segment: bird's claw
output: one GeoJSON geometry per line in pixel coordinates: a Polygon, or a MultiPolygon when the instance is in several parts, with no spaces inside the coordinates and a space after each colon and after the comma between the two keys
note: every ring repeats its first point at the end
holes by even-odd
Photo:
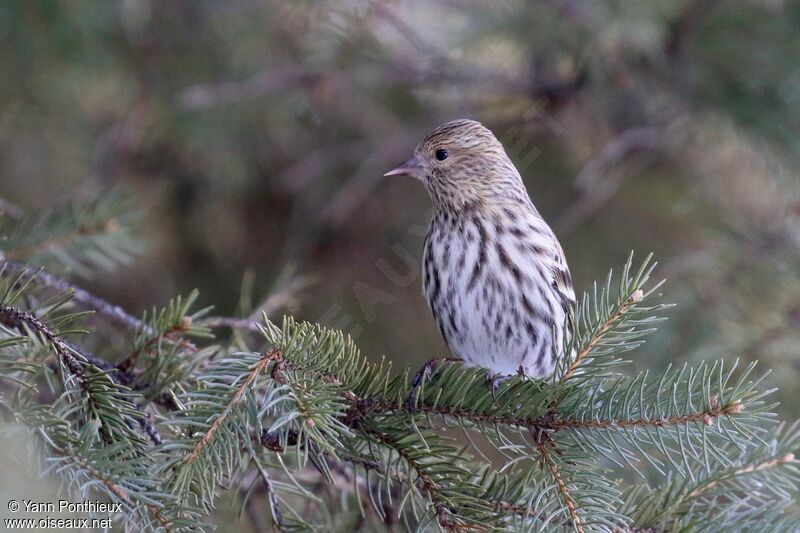
{"type": "Polygon", "coordinates": [[[419,390],[422,385],[423,381],[427,382],[432,376],[437,367],[443,363],[450,363],[460,361],[459,359],[453,358],[432,358],[424,364],[422,368],[416,373],[412,381],[412,387],[407,399],[406,400],[406,406],[410,406],[414,404],[419,390]]]}
{"type": "Polygon", "coordinates": [[[487,372],[486,377],[487,384],[490,386],[492,397],[496,402],[496,395],[497,391],[502,384],[508,380],[512,376],[504,375],[499,373],[487,372]]]}
{"type": "Polygon", "coordinates": [[[418,389],[424,379],[429,380],[433,373],[442,361],[442,358],[432,358],[424,364],[422,368],[418,371],[412,381],[412,390],[418,389]]]}
{"type": "MultiPolygon", "coordinates": [[[[499,373],[487,372],[486,376],[486,380],[491,389],[492,396],[495,401],[497,400],[496,394],[501,385],[511,378],[514,375],[504,375],[499,373]]],[[[521,364],[516,373],[519,377],[528,378],[525,368],[521,364]]]]}

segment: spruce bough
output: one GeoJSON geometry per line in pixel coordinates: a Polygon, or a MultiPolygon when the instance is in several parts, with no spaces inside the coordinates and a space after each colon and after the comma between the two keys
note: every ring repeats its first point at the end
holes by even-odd
{"type": "MultiPolygon", "coordinates": [[[[0,405],[6,437],[35,444],[41,471],[64,481],[70,498],[103,498],[123,505],[114,521],[131,529],[173,531],[213,529],[215,510],[237,504],[255,524],[259,516],[277,529],[384,530],[390,523],[407,530],[534,531],[791,531],[800,527],[797,505],[799,426],[774,422],[773,407],[755,369],[719,361],[671,367],[653,373],[627,373],[622,365],[664,315],[658,285],[649,282],[653,266],[648,258],[636,269],[630,257],[619,276],[610,276],[579,299],[573,331],[551,381],[512,376],[494,390],[487,383],[485,370],[453,364],[438,365],[416,388],[411,385],[412,368],[396,373],[387,361],[367,359],[343,333],[287,318],[280,324],[208,316],[209,309],[194,310],[196,292],[137,318],[48,272],[26,269],[26,249],[54,268],[65,261],[93,270],[96,246],[108,247],[109,239],[80,237],[79,242],[51,237],[69,229],[63,216],[25,227],[49,237],[17,236],[22,251],[5,250],[0,281],[0,405]],[[115,336],[114,345],[93,343],[86,326],[115,336]],[[58,263],[47,263],[47,242],[57,246],[58,263]],[[237,328],[229,339],[214,334],[221,327],[237,328]]],[[[98,231],[120,231],[101,217],[91,226],[98,231]]]]}

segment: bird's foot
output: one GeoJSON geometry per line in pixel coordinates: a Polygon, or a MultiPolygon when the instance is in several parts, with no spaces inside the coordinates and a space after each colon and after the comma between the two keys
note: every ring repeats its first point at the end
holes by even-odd
{"type": "Polygon", "coordinates": [[[513,376],[487,371],[486,378],[486,383],[490,386],[493,399],[496,401],[496,393],[500,386],[513,376]]]}
{"type": "MultiPolygon", "coordinates": [[[[513,375],[508,375],[487,371],[486,378],[487,384],[491,387],[491,391],[493,398],[496,402],[496,393],[500,386],[510,379],[513,375]]],[[[516,375],[525,379],[529,377],[523,365],[520,365],[517,370],[516,375]]]]}
{"type": "Polygon", "coordinates": [[[447,364],[461,361],[460,359],[448,357],[449,358],[433,358],[426,362],[420,370],[415,375],[412,381],[412,387],[406,400],[406,406],[411,406],[415,404],[421,385],[430,379],[437,367],[443,364],[447,364]]]}

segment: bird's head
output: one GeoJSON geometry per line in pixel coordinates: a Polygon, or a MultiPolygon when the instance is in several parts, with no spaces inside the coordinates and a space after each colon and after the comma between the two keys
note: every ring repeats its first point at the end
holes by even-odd
{"type": "Polygon", "coordinates": [[[506,207],[509,202],[530,202],[518,172],[507,155],[502,145],[490,130],[475,120],[459,119],[445,123],[434,130],[417,145],[412,158],[385,174],[386,176],[407,175],[420,179],[425,185],[437,210],[443,210],[457,213],[473,209],[506,207]]]}

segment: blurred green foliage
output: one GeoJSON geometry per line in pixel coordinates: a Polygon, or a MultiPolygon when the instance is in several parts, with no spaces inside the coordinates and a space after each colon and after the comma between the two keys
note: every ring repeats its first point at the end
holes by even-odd
{"type": "Polygon", "coordinates": [[[445,350],[422,299],[417,262],[430,206],[420,183],[380,175],[409,154],[418,140],[440,122],[465,115],[481,120],[501,137],[525,178],[531,195],[562,241],[579,290],[633,250],[656,253],[667,294],[678,303],[669,320],[636,356],[640,367],[663,368],[666,364],[719,356],[761,361],[772,369],[786,416],[800,416],[796,401],[800,371],[800,135],[800,4],[780,0],[676,1],[580,0],[429,2],[109,1],[4,1],[0,9],[0,196],[24,212],[119,185],[134,191],[143,217],[138,226],[148,250],[117,274],[94,278],[89,288],[136,313],[196,287],[220,315],[236,312],[243,272],[253,269],[257,296],[266,294],[288,267],[317,279],[312,289],[287,300],[295,316],[351,331],[364,351],[415,366],[445,350]]]}

